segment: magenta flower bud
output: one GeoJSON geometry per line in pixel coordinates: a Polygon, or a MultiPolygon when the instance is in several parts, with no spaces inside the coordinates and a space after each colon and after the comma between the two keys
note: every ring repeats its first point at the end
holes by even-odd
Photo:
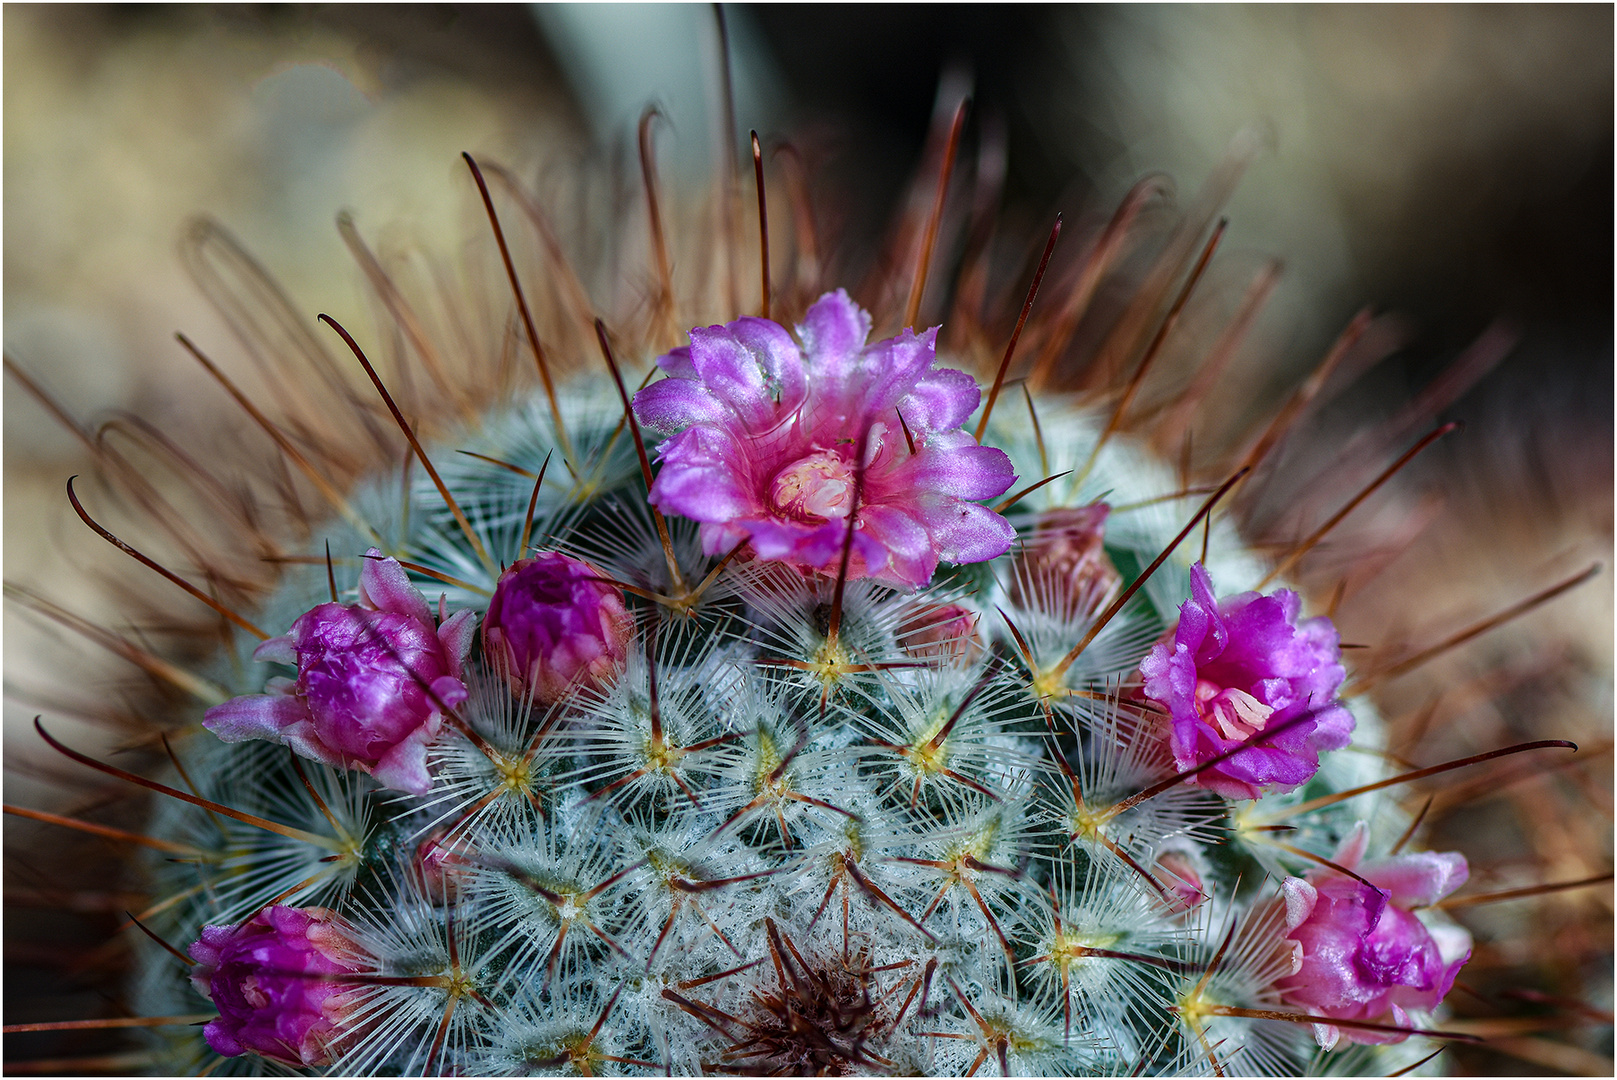
{"type": "Polygon", "coordinates": [[[1336,630],[1328,618],[1320,617],[1297,622],[1301,602],[1296,593],[1285,589],[1264,597],[1252,591],[1215,601],[1208,572],[1199,562],[1192,567],[1192,598],[1181,606],[1181,619],[1170,637],[1155,645],[1140,665],[1144,696],[1168,709],[1169,743],[1179,770],[1194,769],[1231,750],[1240,751],[1186,781],[1233,799],[1257,799],[1267,790],[1290,792],[1317,773],[1320,753],[1348,745],[1355,725],[1354,717],[1334,699],[1344,677],[1336,630]]]}
{"type": "Polygon", "coordinates": [[[797,329],[801,347],[780,324],[756,317],[690,331],[690,343],[658,359],[667,377],[636,394],[633,407],[641,425],[670,437],[658,450],[662,467],[649,494],[658,509],[699,521],[702,546],[709,555],[725,554],[746,540],[756,558],[836,574],[854,514],[850,578],[873,577],[905,588],[926,585],[941,561],[963,563],[989,560],[1008,550],[1016,535],[1004,518],[976,502],[1002,494],[1016,478],[1004,452],[979,445],[961,426],[977,406],[980,392],[972,377],[952,369],[934,369],[936,328],[867,344],[871,318],[840,290],[819,298],[797,329]]]}
{"type": "Polygon", "coordinates": [[[485,616],[482,633],[485,657],[503,669],[515,695],[524,696],[531,692],[536,703],[555,703],[575,688],[597,688],[613,680],[625,660],[635,626],[620,590],[608,582],[600,571],[580,560],[554,552],[543,552],[532,558],[517,561],[501,575],[485,616]]]}
{"type": "Polygon", "coordinates": [[[297,666],[297,679],[270,679],[267,694],[239,697],[208,710],[203,724],[227,743],[259,738],[285,743],[301,756],[337,767],[364,770],[390,788],[423,795],[432,785],[426,767],[426,748],[438,734],[445,710],[456,707],[468,697],[461,670],[471,644],[476,613],[467,609],[437,626],[422,594],[410,584],[400,563],[372,548],[361,572],[359,604],[323,603],[296,619],[287,635],[264,641],[254,653],[255,659],[297,666]]]}
{"type": "Polygon", "coordinates": [[[915,659],[941,664],[966,664],[974,661],[983,651],[983,643],[978,630],[978,613],[958,604],[915,603],[909,606],[896,631],[897,645],[915,659]]]}
{"type": "Polygon", "coordinates": [[[272,906],[236,926],[205,926],[188,953],[197,962],[190,972],[191,982],[219,1009],[219,1016],[205,1025],[204,1036],[213,1050],[226,1057],[254,1053],[298,1069],[327,1066],[349,1032],[348,1017],[356,1001],[358,986],[341,978],[373,966],[371,958],[356,944],[340,919],[328,909],[272,906]]]}
{"type": "Polygon", "coordinates": [[[1052,509],[1036,515],[1033,532],[1019,553],[1008,590],[1011,601],[1019,606],[1036,608],[1066,620],[1095,615],[1113,599],[1121,585],[1121,578],[1104,549],[1104,526],[1111,509],[1106,503],[1100,502],[1081,507],[1052,509]]]}
{"type": "MultiPolygon", "coordinates": [[[[1443,1000],[1470,954],[1471,940],[1467,931],[1453,925],[1426,927],[1410,909],[1435,903],[1462,885],[1469,875],[1466,860],[1458,853],[1420,853],[1389,857],[1360,864],[1368,832],[1362,823],[1343,843],[1334,860],[1368,880],[1374,889],[1328,868],[1311,872],[1307,879],[1287,878],[1281,885],[1286,908],[1286,934],[1293,948],[1292,974],[1277,984],[1287,1002],[1318,1016],[1410,1027],[1409,1009],[1432,1010],[1443,1000]]],[[[1341,1039],[1362,1043],[1394,1043],[1407,1038],[1407,1034],[1315,1023],[1317,1043],[1328,1050],[1341,1039]]]]}

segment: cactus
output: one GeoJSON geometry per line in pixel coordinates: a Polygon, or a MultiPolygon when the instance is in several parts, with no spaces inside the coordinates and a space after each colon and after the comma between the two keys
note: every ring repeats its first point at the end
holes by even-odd
{"type": "MultiPolygon", "coordinates": [[[[160,1071],[475,1074],[696,1072],[1014,1074],[1397,1072],[1423,1063],[1446,1040],[1441,1003],[1470,949],[1469,935],[1433,906],[1466,881],[1463,856],[1406,849],[1416,823],[1391,799],[1400,770],[1377,755],[1383,724],[1349,677],[1336,632],[1241,539],[1239,501],[1281,424],[1210,483],[1192,485],[1161,457],[1129,383],[1075,394],[1068,344],[1083,308],[1049,303],[1016,327],[1039,352],[1022,394],[1005,388],[1016,335],[996,371],[981,324],[949,346],[920,321],[931,243],[921,243],[905,312],[887,286],[865,311],[800,260],[776,291],[767,276],[745,310],[724,310],[721,272],[675,285],[651,183],[652,298],[611,295],[595,322],[533,196],[502,192],[536,228],[513,236],[474,163],[513,290],[494,318],[424,319],[425,304],[382,274],[379,298],[413,354],[382,379],[361,340],[327,319],[379,391],[371,400],[332,373],[325,402],[289,402],[272,420],[248,400],[303,499],[326,502],[248,619],[216,600],[246,630],[192,678],[208,704],[165,715],[174,757],[146,831],[164,850],[144,863],[152,895],[136,995],[151,1017],[211,1015],[206,1025],[152,1026],[160,1071]],[[473,326],[450,373],[443,332],[473,326]]],[[[1116,332],[1142,377],[1179,312],[1168,285],[1194,286],[1223,227],[1196,264],[1171,245],[1116,332]]],[[[324,347],[296,331],[271,342],[277,361],[329,374],[324,347]]],[[[260,280],[220,233],[196,235],[242,294],[260,280]]],[[[1079,285],[1116,253],[1103,238],[1073,272],[1079,285]]]]}

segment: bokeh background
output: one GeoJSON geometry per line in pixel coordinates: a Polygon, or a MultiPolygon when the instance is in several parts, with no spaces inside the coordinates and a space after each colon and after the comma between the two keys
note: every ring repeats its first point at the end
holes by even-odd
{"type": "MultiPolygon", "coordinates": [[[[1307,371],[1360,306],[1395,315],[1403,346],[1337,404],[1340,429],[1393,412],[1499,318],[1515,329],[1518,345],[1443,415],[1467,419],[1469,432],[1434,451],[1420,479],[1447,491],[1454,513],[1426,555],[1431,616],[1477,617],[1586,562],[1612,553],[1613,17],[1610,6],[726,6],[740,130],[813,133],[840,190],[860,193],[845,209],[850,232],[885,221],[916,164],[941,85],[971,85],[977,122],[1003,131],[1009,151],[1004,218],[1031,231],[1056,212],[1111,207],[1143,173],[1163,171],[1192,193],[1241,131],[1255,132],[1264,146],[1230,203],[1226,258],[1281,258],[1286,269],[1232,376],[1261,397],[1307,371]]],[[[469,191],[459,151],[552,168],[621,156],[641,107],[658,101],[673,128],[663,164],[671,183],[706,172],[716,124],[714,16],[709,6],[8,6],[4,7],[4,335],[6,351],[82,419],[128,408],[183,440],[215,438],[236,420],[196,392],[196,370],[171,337],[180,328],[206,346],[228,335],[181,269],[175,247],[185,219],[201,211],[223,220],[274,273],[303,311],[361,312],[359,278],[331,223],[347,207],[371,236],[396,231],[449,250],[465,225],[469,191]]],[[[61,485],[90,458],[8,378],[5,387],[5,573],[89,617],[112,617],[105,547],[71,516],[61,485]]],[[[1501,730],[1529,730],[1541,718],[1607,751],[1589,786],[1597,838],[1609,824],[1612,607],[1609,575],[1523,624],[1580,682],[1553,717],[1511,717],[1501,730]]],[[[5,630],[7,742],[31,719],[35,692],[61,680],[68,655],[82,687],[119,674],[116,662],[7,608],[5,630]]],[[[1599,1024],[1505,1054],[1461,1054],[1459,1067],[1481,1071],[1596,1071],[1611,1064],[1610,1015],[1599,1024]]],[[[64,794],[28,750],[7,753],[6,801],[49,806],[64,794]]],[[[1607,977],[1568,972],[1566,985],[1599,1011],[1612,1008],[1607,977]]],[[[1609,889],[1578,923],[1610,931],[1609,889]]],[[[1500,844],[1531,848],[1550,841],[1501,833],[1500,844]]],[[[37,946],[7,940],[8,962],[37,946]]]]}

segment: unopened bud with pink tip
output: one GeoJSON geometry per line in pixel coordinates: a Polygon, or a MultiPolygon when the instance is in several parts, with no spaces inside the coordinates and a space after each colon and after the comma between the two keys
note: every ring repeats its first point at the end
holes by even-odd
{"type": "Polygon", "coordinates": [[[415,848],[414,871],[427,898],[437,904],[452,903],[459,897],[462,878],[473,865],[469,857],[473,853],[464,831],[451,835],[449,828],[438,828],[429,833],[415,848]]]}
{"type": "Polygon", "coordinates": [[[1198,864],[1198,860],[1187,850],[1167,849],[1157,857],[1154,875],[1164,886],[1164,896],[1175,913],[1188,912],[1206,902],[1209,898],[1204,886],[1203,870],[1198,864]]]}
{"type": "Polygon", "coordinates": [[[188,951],[195,964],[190,973],[191,983],[219,1009],[219,1016],[207,1024],[203,1034],[211,1049],[229,1058],[250,1052],[298,1069],[327,1066],[352,1030],[349,1021],[360,989],[355,982],[342,979],[374,966],[372,960],[339,917],[327,909],[271,906],[235,926],[205,926],[188,951]]]}
{"type": "Polygon", "coordinates": [[[945,665],[973,663],[985,648],[978,629],[979,613],[958,604],[915,603],[910,605],[897,629],[897,643],[902,650],[918,660],[945,665]]]}
{"type": "Polygon", "coordinates": [[[578,688],[598,688],[615,679],[626,658],[635,625],[621,593],[600,571],[580,560],[551,551],[514,563],[501,575],[485,616],[482,630],[485,655],[506,677],[514,693],[548,706],[578,688]]]}
{"type": "Polygon", "coordinates": [[[461,676],[475,626],[475,613],[468,608],[438,625],[422,594],[411,584],[401,564],[372,547],[364,560],[357,604],[322,603],[298,618],[286,635],[264,641],[254,653],[255,659],[296,666],[297,679],[272,678],[265,694],[238,697],[207,711],[203,724],[227,743],[261,738],[286,744],[301,756],[333,766],[367,771],[388,788],[424,795],[432,783],[426,767],[426,749],[440,731],[445,713],[459,706],[469,695],[461,676]]]}
{"type": "Polygon", "coordinates": [[[1123,582],[1104,549],[1104,528],[1111,509],[1105,502],[1099,502],[1080,507],[1060,507],[1036,515],[1033,532],[1017,555],[1008,591],[1013,604],[1041,611],[1064,620],[1093,617],[1114,599],[1123,582]]]}

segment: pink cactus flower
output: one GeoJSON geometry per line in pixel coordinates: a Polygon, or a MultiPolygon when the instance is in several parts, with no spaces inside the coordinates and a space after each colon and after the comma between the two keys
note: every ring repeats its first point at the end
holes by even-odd
{"type": "Polygon", "coordinates": [[[1301,602],[1294,592],[1284,589],[1264,597],[1252,591],[1216,601],[1207,570],[1199,562],[1192,567],[1192,598],[1181,606],[1181,619],[1172,634],[1154,646],[1140,665],[1144,696],[1168,709],[1168,738],[1177,767],[1188,772],[1232,750],[1240,751],[1186,781],[1233,799],[1257,799],[1267,790],[1284,792],[1295,789],[1317,773],[1320,753],[1348,745],[1355,725],[1353,714],[1334,700],[1344,677],[1337,632],[1328,618],[1320,617],[1297,622],[1301,602]]]}
{"type": "Polygon", "coordinates": [[[466,609],[438,626],[422,594],[412,586],[399,562],[370,549],[361,572],[358,605],[323,603],[296,619],[287,635],[264,641],[254,653],[255,659],[297,666],[298,677],[270,679],[267,694],[239,697],[206,711],[204,725],[228,743],[260,738],[284,743],[304,757],[334,766],[367,771],[388,788],[424,795],[432,783],[426,767],[426,749],[439,732],[445,709],[454,709],[469,696],[461,672],[472,641],[476,613],[466,609]]]}
{"type": "Polygon", "coordinates": [[[937,328],[866,344],[871,318],[839,290],[816,301],[797,330],[801,348],[783,326],[757,317],[690,331],[691,343],[658,359],[668,377],[637,393],[634,410],[643,426],[670,437],[658,450],[662,467],[649,494],[658,509],[699,521],[703,549],[716,556],[748,540],[755,557],[836,573],[853,513],[855,518],[849,577],[871,577],[906,588],[926,585],[940,561],[963,563],[992,559],[1009,549],[1015,533],[1001,516],[975,502],[1002,494],[1016,479],[1009,460],[1000,450],[980,446],[962,427],[981,397],[974,379],[957,370],[933,368],[937,328]],[[864,479],[854,507],[861,465],[864,479]]]}
{"type": "Polygon", "coordinates": [[[551,551],[514,563],[501,575],[485,616],[482,633],[485,655],[503,670],[515,694],[525,696],[531,692],[536,703],[549,705],[577,688],[597,688],[611,681],[624,663],[635,626],[620,590],[607,581],[599,570],[580,560],[551,551]]]}
{"type": "Polygon", "coordinates": [[[328,1066],[348,1032],[347,1017],[355,1003],[358,987],[340,979],[372,966],[371,958],[356,944],[339,918],[328,909],[272,906],[236,926],[205,926],[188,953],[197,962],[190,972],[191,982],[219,1009],[219,1016],[205,1025],[204,1036],[211,1048],[225,1057],[253,1053],[298,1069],[328,1066]]]}
{"type": "MultiPolygon", "coordinates": [[[[1435,903],[1463,885],[1469,875],[1466,860],[1459,853],[1415,853],[1362,862],[1368,832],[1362,822],[1338,849],[1334,862],[1363,876],[1375,889],[1325,867],[1310,873],[1306,879],[1288,878],[1281,885],[1286,908],[1286,934],[1293,948],[1293,974],[1277,983],[1286,1001],[1314,1015],[1346,1021],[1357,1020],[1403,1027],[1412,1026],[1408,1010],[1430,1011],[1442,1001],[1471,952],[1469,933],[1453,925],[1426,926],[1410,910],[1435,903]]],[[[1321,1048],[1330,1049],[1340,1040],[1363,1043],[1394,1043],[1407,1038],[1405,1033],[1315,1023],[1315,1036],[1321,1048]]]]}

